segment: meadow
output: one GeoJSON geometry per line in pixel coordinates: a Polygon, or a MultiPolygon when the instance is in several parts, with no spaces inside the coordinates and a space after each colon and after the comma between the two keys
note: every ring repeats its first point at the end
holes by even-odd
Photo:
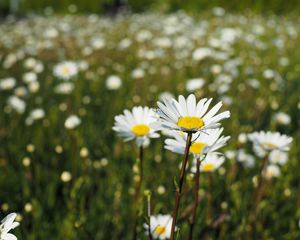
{"type": "MultiPolygon", "coordinates": [[[[19,239],[132,239],[135,185],[138,180],[137,158],[138,150],[134,141],[125,142],[113,130],[115,116],[135,106],[146,106],[157,109],[157,102],[164,98],[186,96],[193,92],[198,100],[205,97],[213,99],[212,103],[223,102],[222,111],[229,110],[231,114],[230,118],[223,120],[224,135],[231,137],[226,146],[219,150],[225,157],[224,163],[214,171],[200,173],[199,204],[193,239],[245,239],[252,230],[247,221],[262,158],[255,153],[247,134],[260,130],[278,132],[292,137],[293,141],[288,152],[288,160],[275,166],[277,170],[268,177],[263,197],[259,203],[254,235],[248,239],[299,239],[300,202],[299,149],[300,133],[299,129],[300,107],[300,38],[299,17],[268,15],[228,13],[219,7],[194,18],[181,11],[170,14],[147,13],[110,17],[100,17],[94,14],[84,15],[33,15],[22,19],[6,18],[0,25],[0,217],[12,212],[17,212],[17,219],[21,224],[14,232],[19,239]],[[67,79],[60,78],[55,70],[58,65],[67,61],[74,69],[74,75],[67,79]]],[[[171,214],[174,207],[175,188],[174,183],[183,156],[164,149],[164,141],[167,137],[162,132],[160,138],[150,140],[144,148],[144,174],[141,204],[139,211],[137,230],[138,239],[148,239],[144,225],[147,221],[148,198],[151,192],[151,214],[171,214]]],[[[188,170],[183,190],[182,203],[179,213],[178,239],[185,239],[189,228],[190,206],[193,200],[193,174],[188,170]]]]}

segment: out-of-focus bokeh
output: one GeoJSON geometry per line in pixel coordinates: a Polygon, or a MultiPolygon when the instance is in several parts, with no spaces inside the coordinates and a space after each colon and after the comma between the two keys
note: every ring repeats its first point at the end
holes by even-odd
{"type": "MultiPolygon", "coordinates": [[[[213,97],[214,104],[221,100],[225,103],[221,110],[230,110],[231,118],[222,122],[225,134],[232,136],[228,145],[219,151],[226,156],[224,164],[211,174],[213,182],[209,181],[205,173],[201,176],[199,192],[201,199],[194,235],[196,239],[243,239],[248,230],[247,216],[262,159],[254,153],[246,134],[261,130],[279,131],[294,138],[286,161],[276,161],[276,172],[271,170],[257,219],[257,239],[299,239],[300,199],[300,151],[298,145],[300,141],[299,121],[300,117],[300,2],[277,0],[245,0],[241,1],[209,0],[165,0],[102,1],[90,0],[0,0],[0,216],[13,212],[18,213],[17,219],[22,225],[13,232],[21,239],[131,239],[133,219],[132,206],[136,176],[135,162],[138,154],[134,142],[123,142],[112,130],[115,116],[137,105],[157,107],[156,102],[164,97],[193,94],[198,98],[213,97]],[[207,228],[206,214],[208,190],[212,196],[213,208],[211,215],[217,222],[214,228],[207,228]]],[[[152,139],[144,154],[144,189],[152,191],[152,213],[171,214],[174,203],[174,176],[178,175],[178,168],[182,157],[164,149],[164,134],[158,139],[152,139]]],[[[192,201],[193,175],[189,173],[186,180],[182,206],[188,206],[192,201]]],[[[139,239],[148,239],[143,225],[147,214],[146,200],[142,199],[145,205],[141,213],[137,230],[139,239]]],[[[188,228],[187,216],[180,216],[180,239],[185,239],[188,228]]]]}

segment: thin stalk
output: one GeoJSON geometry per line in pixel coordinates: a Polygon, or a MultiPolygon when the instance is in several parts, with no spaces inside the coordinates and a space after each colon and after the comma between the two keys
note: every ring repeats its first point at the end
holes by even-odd
{"type": "Polygon", "coordinates": [[[152,234],[151,231],[151,193],[149,193],[147,197],[147,202],[148,210],[147,208],[148,212],[149,223],[148,230],[149,240],[153,240],[152,234]]]}
{"type": "Polygon", "coordinates": [[[212,196],[213,182],[212,173],[210,172],[208,172],[208,193],[207,198],[208,202],[207,209],[207,224],[209,224],[210,226],[212,219],[212,208],[213,200],[212,196]]]}
{"type": "Polygon", "coordinates": [[[138,160],[139,170],[139,175],[140,177],[138,183],[137,181],[135,192],[133,204],[134,214],[134,219],[133,230],[132,239],[135,240],[137,239],[137,234],[138,218],[138,214],[140,202],[140,198],[143,178],[143,146],[140,146],[139,149],[139,156],[138,160]]]}
{"type": "Polygon", "coordinates": [[[175,206],[173,211],[173,215],[171,231],[171,235],[170,240],[174,240],[175,238],[175,229],[177,218],[179,208],[182,192],[183,185],[184,181],[187,163],[188,161],[189,151],[191,143],[192,135],[194,133],[190,132],[189,132],[187,137],[185,151],[184,159],[181,166],[179,182],[178,188],[176,185],[176,191],[175,206]]]}
{"type": "Polygon", "coordinates": [[[268,158],[269,154],[266,154],[266,155],[264,158],[260,167],[260,171],[258,177],[258,184],[256,188],[253,193],[252,200],[252,206],[251,211],[249,215],[249,222],[252,226],[252,231],[254,230],[255,232],[255,225],[259,203],[260,203],[264,193],[265,187],[266,182],[264,176],[263,178],[263,173],[264,173],[267,167],[268,163],[268,158]]]}
{"type": "Polygon", "coordinates": [[[196,215],[198,206],[199,198],[199,194],[200,176],[200,159],[201,158],[197,157],[196,162],[196,170],[194,182],[194,201],[192,215],[190,222],[189,236],[188,239],[191,240],[193,239],[193,232],[196,219],[196,215]]]}

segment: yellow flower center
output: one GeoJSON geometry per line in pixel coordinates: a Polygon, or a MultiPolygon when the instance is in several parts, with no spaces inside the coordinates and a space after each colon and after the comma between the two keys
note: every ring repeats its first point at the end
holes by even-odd
{"type": "Polygon", "coordinates": [[[166,227],[161,226],[157,226],[155,229],[155,233],[158,235],[161,235],[165,233],[166,231],[166,227]]]}
{"type": "Polygon", "coordinates": [[[208,163],[204,165],[203,166],[203,171],[207,172],[210,171],[214,170],[214,165],[212,163],[208,163]]]}
{"type": "Polygon", "coordinates": [[[69,74],[70,72],[70,68],[66,66],[64,67],[63,68],[63,73],[65,74],[69,74]]]}
{"type": "Polygon", "coordinates": [[[149,126],[148,126],[144,124],[138,124],[134,126],[133,126],[131,130],[132,130],[132,131],[136,136],[140,137],[144,136],[148,134],[150,130],[149,126]]]}
{"type": "Polygon", "coordinates": [[[200,142],[197,142],[193,143],[190,147],[190,152],[194,154],[201,154],[204,147],[208,145],[207,144],[200,142]]]}
{"type": "Polygon", "coordinates": [[[199,129],[203,127],[204,126],[204,122],[201,118],[197,117],[186,116],[179,119],[177,123],[177,126],[187,129],[199,129]]]}
{"type": "Polygon", "coordinates": [[[271,149],[276,148],[276,145],[272,143],[268,142],[265,142],[261,144],[262,146],[262,147],[271,149]]]}

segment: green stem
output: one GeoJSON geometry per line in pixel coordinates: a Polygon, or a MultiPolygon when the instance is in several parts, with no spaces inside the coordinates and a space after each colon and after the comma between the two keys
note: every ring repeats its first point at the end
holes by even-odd
{"type": "Polygon", "coordinates": [[[191,240],[193,239],[193,232],[196,219],[196,215],[198,206],[199,198],[199,193],[200,175],[200,159],[201,158],[197,157],[196,162],[196,170],[194,182],[194,201],[193,208],[192,217],[190,221],[190,226],[189,235],[188,239],[191,240]]]}
{"type": "Polygon", "coordinates": [[[170,240],[174,240],[175,238],[175,229],[179,207],[182,193],[182,189],[184,181],[187,163],[188,161],[189,151],[191,143],[192,135],[194,133],[190,132],[189,132],[187,137],[185,150],[185,154],[184,159],[181,166],[179,182],[178,188],[176,185],[176,191],[175,206],[173,211],[173,215],[171,231],[171,235],[170,240]]]}
{"type": "Polygon", "coordinates": [[[139,166],[139,177],[140,175],[139,181],[138,181],[136,186],[134,199],[133,203],[134,215],[134,219],[133,232],[132,239],[135,240],[137,239],[137,231],[139,212],[140,199],[143,177],[143,146],[140,146],[139,149],[139,156],[138,160],[139,166]]]}

